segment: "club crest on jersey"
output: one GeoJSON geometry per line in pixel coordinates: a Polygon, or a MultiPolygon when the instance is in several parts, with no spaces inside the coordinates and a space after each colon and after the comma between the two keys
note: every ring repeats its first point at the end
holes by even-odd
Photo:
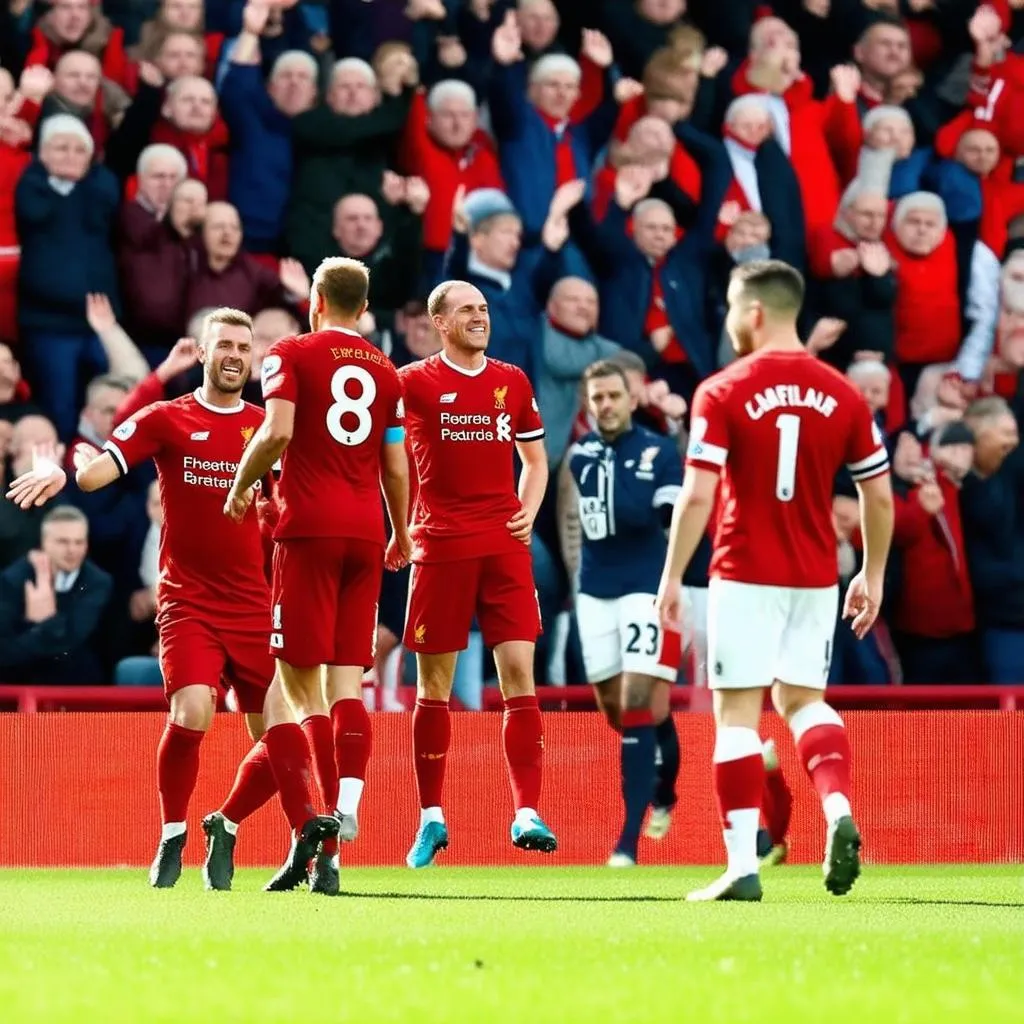
{"type": "Polygon", "coordinates": [[[243,444],[247,446],[251,440],[256,428],[252,426],[241,427],[240,432],[243,440],[243,444]]]}
{"type": "Polygon", "coordinates": [[[420,624],[415,627],[414,632],[414,639],[416,643],[423,643],[425,640],[425,624],[420,624]]]}
{"type": "Polygon", "coordinates": [[[636,472],[637,478],[651,478],[653,475],[654,462],[660,450],[658,446],[651,446],[646,448],[641,452],[636,472]]]}
{"type": "Polygon", "coordinates": [[[508,388],[507,384],[494,389],[493,393],[495,404],[495,409],[502,410],[506,409],[506,399],[508,388]]]}

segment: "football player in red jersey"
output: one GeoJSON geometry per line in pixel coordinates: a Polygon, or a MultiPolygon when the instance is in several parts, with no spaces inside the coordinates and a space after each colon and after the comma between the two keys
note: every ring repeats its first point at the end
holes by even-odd
{"type": "Polygon", "coordinates": [[[537,813],[541,786],[543,734],[533,675],[534,646],[540,630],[540,614],[533,580],[530,547],[533,523],[544,494],[548,475],[541,420],[529,381],[520,368],[485,357],[491,327],[487,305],[480,291],[466,282],[448,281],[434,289],[427,308],[442,343],[442,352],[402,369],[409,444],[419,480],[413,519],[413,564],[404,644],[417,657],[417,700],[413,718],[414,761],[421,809],[420,827],[406,860],[410,867],[426,867],[449,842],[440,801],[450,737],[449,702],[457,653],[465,648],[475,612],[486,644],[493,648],[505,708],[503,742],[516,811],[511,830],[512,844],[525,850],[555,851],[556,838],[537,813]],[[517,495],[514,478],[514,451],[524,464],[517,495]]]}
{"type": "MultiPolygon", "coordinates": [[[[82,444],[76,453],[77,483],[83,491],[93,491],[115,482],[133,466],[152,457],[157,467],[163,511],[157,608],[161,667],[171,712],[158,748],[157,767],[163,833],[149,877],[153,887],[171,888],[180,876],[188,805],[198,776],[200,743],[211,724],[218,689],[233,688],[240,710],[250,716],[250,730],[257,736],[266,725],[264,774],[271,773],[294,834],[290,859],[266,888],[270,891],[295,888],[306,876],[306,866],[322,842],[338,834],[336,819],[316,816],[308,788],[310,758],[306,741],[276,681],[266,643],[270,618],[270,597],[263,569],[263,552],[257,508],[248,509],[240,530],[222,517],[223,500],[243,452],[263,419],[263,411],[240,400],[251,367],[252,323],[247,313],[220,308],[207,316],[199,346],[204,372],[203,385],[192,394],[147,406],[117,426],[102,452],[82,444]]],[[[13,483],[9,496],[21,503],[43,501],[64,486],[63,472],[36,472],[13,483]]],[[[205,868],[208,888],[231,888],[231,856],[205,868]]],[[[228,822],[224,839],[230,856],[236,823],[228,822]]],[[[266,777],[260,785],[267,796],[275,788],[266,777]]]]}
{"type": "MultiPolygon", "coordinates": [[[[401,385],[391,360],[358,334],[355,326],[368,307],[369,272],[361,262],[345,258],[324,259],[313,277],[309,334],[282,339],[270,347],[261,368],[267,416],[241,460],[224,509],[231,518],[245,517],[253,486],[281,459],[277,496],[281,513],[275,532],[271,646],[286,693],[304,720],[323,797],[340,822],[342,839],[354,840],[371,739],[370,719],[362,698],[362,674],[374,664],[378,600],[384,566],[395,570],[406,563],[412,547],[408,531],[409,479],[401,385]],[[386,556],[382,487],[393,532],[386,556]]],[[[328,845],[316,859],[309,884],[315,892],[338,894],[337,861],[328,845]]]]}
{"type": "Polygon", "coordinates": [[[727,328],[741,359],[700,384],[694,396],[686,473],[672,523],[669,549],[657,601],[664,622],[679,621],[679,580],[707,525],[717,488],[721,487],[708,594],[708,663],[717,727],[713,773],[729,862],[724,876],[688,898],[695,900],[760,900],[756,839],[765,769],[758,729],[765,688],[771,687],[775,707],[790,725],[800,758],[821,798],[828,826],[824,868],[826,889],[837,895],[848,893],[860,871],[860,839],[850,808],[850,748],[841,717],[824,701],[838,604],[836,544],[831,512],[834,477],[845,464],[858,488],[864,537],[864,566],[850,584],[843,613],[859,638],[870,630],[878,613],[893,525],[893,505],[887,453],[865,400],[846,378],[810,354],[799,341],[796,325],[805,289],[800,273],[780,261],[755,261],[735,270],[729,286],[727,328]]]}

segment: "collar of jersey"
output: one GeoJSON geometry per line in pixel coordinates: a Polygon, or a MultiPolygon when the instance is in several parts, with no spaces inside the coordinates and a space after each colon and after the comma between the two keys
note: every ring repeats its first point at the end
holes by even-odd
{"type": "Polygon", "coordinates": [[[194,398],[200,406],[209,411],[217,414],[226,415],[238,413],[243,410],[245,406],[245,402],[241,400],[236,406],[227,408],[215,406],[206,401],[202,396],[200,387],[194,391],[194,398]]]}
{"type": "Polygon", "coordinates": [[[329,330],[347,334],[354,337],[363,338],[358,332],[348,328],[333,325],[329,325],[321,329],[325,330],[329,330]]]}
{"type": "Polygon", "coordinates": [[[483,362],[479,368],[475,370],[469,370],[458,366],[448,359],[443,350],[439,355],[441,362],[453,371],[468,377],[475,377],[479,375],[486,369],[487,361],[487,357],[484,356],[483,362]]]}

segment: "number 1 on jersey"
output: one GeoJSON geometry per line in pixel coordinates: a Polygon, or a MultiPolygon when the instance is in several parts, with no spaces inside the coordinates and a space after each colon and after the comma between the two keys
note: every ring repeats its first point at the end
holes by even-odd
{"type": "Polygon", "coordinates": [[[776,496],[778,500],[787,502],[793,500],[795,488],[796,463],[799,443],[800,418],[793,414],[780,414],[776,420],[776,427],[779,432],[779,442],[776,485],[776,496]]]}
{"type": "Polygon", "coordinates": [[[371,434],[373,423],[370,407],[376,396],[377,390],[376,383],[370,373],[360,366],[346,365],[336,370],[331,379],[331,393],[335,403],[327,410],[326,423],[328,432],[335,441],[346,446],[356,446],[365,441],[371,434]],[[342,419],[345,414],[356,417],[357,424],[354,430],[347,430],[342,425],[342,419]],[[357,382],[361,390],[356,397],[350,397],[344,389],[349,381],[357,382]]]}

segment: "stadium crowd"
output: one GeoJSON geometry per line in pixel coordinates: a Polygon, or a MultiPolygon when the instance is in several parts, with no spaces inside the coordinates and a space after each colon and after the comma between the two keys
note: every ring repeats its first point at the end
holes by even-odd
{"type": "MultiPolygon", "coordinates": [[[[803,326],[809,347],[862,389],[892,456],[897,499],[896,547],[883,622],[863,642],[838,629],[832,679],[838,682],[1022,682],[1024,672],[1024,455],[1017,450],[1024,330],[1024,0],[726,0],[517,0],[52,0],[1,0],[0,39],[0,435],[6,481],[29,468],[36,444],[103,443],[119,421],[146,403],[196,387],[196,319],[213,306],[239,307],[256,318],[255,379],[266,348],[305,323],[311,272],[325,255],[355,256],[371,267],[371,309],[361,328],[400,366],[438,351],[424,299],[441,278],[462,277],[480,287],[491,306],[491,355],[523,367],[538,393],[553,481],[532,544],[546,639],[538,649],[538,681],[582,680],[571,614],[581,531],[565,450],[593,426],[581,401],[580,376],[594,360],[612,358],[624,368],[638,407],[636,421],[684,443],[694,386],[732,357],[722,329],[730,268],[771,254],[803,270],[809,285],[803,326]]],[[[143,682],[152,671],[159,500],[151,470],[134,469],[119,486],[87,495],[69,487],[68,503],[48,511],[0,504],[0,680],[27,683],[143,682]]],[[[852,481],[837,480],[834,510],[840,576],[853,576],[860,537],[852,481]]],[[[485,653],[474,635],[457,696],[477,707],[485,653]]],[[[401,628],[385,622],[385,651],[395,647],[401,628]]],[[[257,379],[245,397],[260,402],[257,379]]]]}

